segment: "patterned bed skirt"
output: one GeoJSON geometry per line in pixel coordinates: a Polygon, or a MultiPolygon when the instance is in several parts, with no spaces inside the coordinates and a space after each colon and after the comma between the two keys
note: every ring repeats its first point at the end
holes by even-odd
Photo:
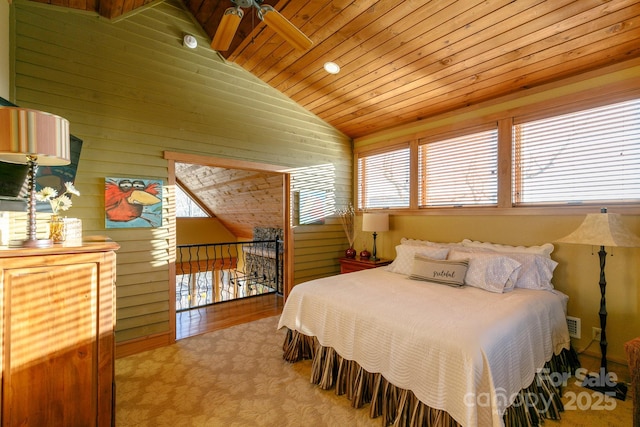
{"type": "MultiPolygon", "coordinates": [[[[370,373],[363,369],[357,362],[344,359],[332,348],[321,346],[315,337],[310,337],[295,331],[288,330],[283,345],[283,358],[291,363],[306,359],[312,359],[311,382],[326,390],[335,387],[335,395],[346,395],[354,408],[360,408],[366,404],[370,404],[370,418],[382,417],[383,425],[403,426],[452,427],[461,426],[446,411],[432,408],[419,401],[412,392],[395,386],[389,382],[380,373],[370,373]]],[[[560,414],[563,410],[560,387],[553,384],[550,373],[566,373],[570,374],[580,367],[576,352],[572,348],[554,356],[545,366],[547,374],[538,373],[530,386],[521,390],[513,405],[507,409],[504,416],[505,426],[534,427],[544,422],[544,419],[560,420],[560,414]],[[542,401],[552,403],[546,408],[542,405],[542,401]]]]}

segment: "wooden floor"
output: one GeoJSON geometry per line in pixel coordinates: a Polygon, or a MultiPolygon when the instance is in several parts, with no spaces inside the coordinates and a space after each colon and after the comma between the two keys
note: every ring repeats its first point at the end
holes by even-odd
{"type": "Polygon", "coordinates": [[[283,297],[275,294],[261,295],[238,300],[220,303],[198,309],[176,313],[176,339],[181,339],[225,328],[239,324],[277,315],[281,313],[283,305],[283,297]]]}

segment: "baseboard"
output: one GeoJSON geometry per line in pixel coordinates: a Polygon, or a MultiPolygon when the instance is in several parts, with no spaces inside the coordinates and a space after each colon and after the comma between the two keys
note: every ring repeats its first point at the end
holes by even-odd
{"type": "Polygon", "coordinates": [[[116,344],[115,355],[116,359],[119,358],[124,357],[173,344],[174,342],[171,338],[171,333],[165,333],[154,335],[132,340],[121,342],[116,344]]]}

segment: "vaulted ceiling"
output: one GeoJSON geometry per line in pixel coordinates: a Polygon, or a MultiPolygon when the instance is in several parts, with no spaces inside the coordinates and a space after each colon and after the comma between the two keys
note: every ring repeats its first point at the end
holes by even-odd
{"type": "MultiPolygon", "coordinates": [[[[295,50],[261,21],[252,9],[247,10],[229,50],[220,54],[241,66],[351,137],[355,138],[505,95],[640,56],[640,0],[412,0],[397,1],[375,0],[265,0],[306,34],[314,43],[306,53],[295,50]],[[335,61],[343,69],[336,76],[322,70],[325,61],[335,61]]],[[[122,17],[151,0],[45,0],[52,4],[93,11],[109,19],[122,17]]],[[[224,11],[233,5],[230,0],[183,0],[186,8],[212,39],[224,11]]]]}
{"type": "MultiPolygon", "coordinates": [[[[264,0],[313,40],[313,46],[305,52],[297,51],[258,19],[253,9],[247,9],[229,49],[219,55],[236,63],[352,138],[360,137],[551,82],[640,56],[640,0],[308,0],[264,0]],[[336,76],[323,71],[325,61],[334,61],[342,68],[336,76]]],[[[224,210],[218,201],[236,196],[248,200],[259,196],[247,189],[255,188],[250,180],[275,183],[272,176],[250,172],[240,176],[234,170],[184,166],[176,171],[179,180],[203,201],[235,235],[250,237],[252,225],[273,225],[257,223],[281,221],[281,213],[273,203],[273,216],[242,217],[241,213],[252,211],[230,204],[224,210]],[[197,182],[189,181],[188,176],[203,178],[197,182]],[[240,182],[246,191],[237,190],[240,182]]],[[[97,13],[108,19],[126,19],[128,14],[157,0],[33,0],[97,13]]],[[[182,0],[185,7],[212,40],[225,9],[233,6],[231,0],[182,0]]]]}

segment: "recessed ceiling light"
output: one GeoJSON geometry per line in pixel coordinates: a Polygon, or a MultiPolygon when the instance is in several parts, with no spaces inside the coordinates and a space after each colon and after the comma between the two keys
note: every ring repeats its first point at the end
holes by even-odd
{"type": "Polygon", "coordinates": [[[333,62],[326,62],[324,65],[324,70],[331,74],[338,74],[340,71],[340,66],[333,62]]]}

